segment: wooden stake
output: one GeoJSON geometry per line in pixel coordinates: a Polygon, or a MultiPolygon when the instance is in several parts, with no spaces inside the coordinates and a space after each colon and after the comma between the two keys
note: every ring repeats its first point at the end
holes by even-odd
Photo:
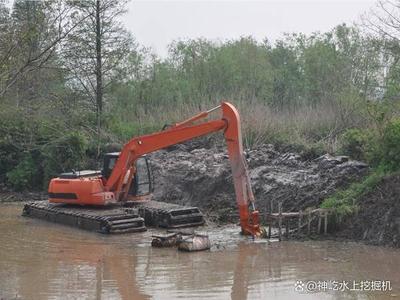
{"type": "Polygon", "coordinates": [[[270,218],[268,230],[268,237],[270,240],[271,236],[271,229],[273,224],[273,220],[274,219],[270,218]]]}
{"type": "Polygon", "coordinates": [[[302,213],[302,211],[299,211],[298,224],[298,234],[300,234],[301,230],[302,213]]]}
{"type": "Polygon", "coordinates": [[[279,232],[278,230],[279,241],[281,241],[282,231],[282,204],[281,201],[278,205],[279,214],[278,221],[278,228],[279,232]]]}
{"type": "Polygon", "coordinates": [[[272,216],[273,212],[273,201],[271,198],[270,203],[270,212],[269,219],[268,236],[269,240],[271,237],[272,228],[274,221],[274,220],[272,216]]]}
{"type": "Polygon", "coordinates": [[[310,235],[311,231],[311,212],[308,212],[308,223],[307,234],[310,235]]]}
{"type": "Polygon", "coordinates": [[[325,236],[327,234],[328,222],[328,211],[325,211],[324,220],[324,232],[325,236]]]}
{"type": "Polygon", "coordinates": [[[322,216],[320,212],[318,212],[318,225],[317,234],[320,234],[321,230],[321,228],[322,216]]]}
{"type": "Polygon", "coordinates": [[[289,237],[289,218],[286,218],[286,229],[285,233],[287,240],[289,237]]]}

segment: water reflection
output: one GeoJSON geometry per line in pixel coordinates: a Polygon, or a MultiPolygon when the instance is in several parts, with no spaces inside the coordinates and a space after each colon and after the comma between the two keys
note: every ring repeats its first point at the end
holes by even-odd
{"type": "Polygon", "coordinates": [[[222,240],[228,249],[212,252],[182,253],[172,249],[154,249],[149,246],[151,233],[115,236],[105,236],[71,228],[19,217],[21,206],[11,205],[1,205],[0,213],[0,298],[39,299],[152,299],[197,299],[201,298],[214,299],[264,299],[268,298],[287,299],[369,299],[393,299],[395,295],[400,295],[400,250],[365,246],[353,243],[323,242],[307,242],[255,243],[244,240],[233,230],[217,228],[210,233],[215,242],[222,240]],[[393,291],[384,293],[330,292],[306,294],[300,294],[294,290],[295,280],[365,280],[367,279],[391,280],[393,291]]]}
{"type": "Polygon", "coordinates": [[[136,276],[137,256],[134,249],[125,249],[111,240],[104,240],[104,236],[82,232],[66,227],[44,223],[18,217],[14,212],[15,207],[2,208],[0,229],[3,234],[0,237],[0,297],[13,297],[25,299],[63,299],[67,296],[72,298],[105,299],[119,298],[124,299],[150,299],[136,284],[136,276]]]}

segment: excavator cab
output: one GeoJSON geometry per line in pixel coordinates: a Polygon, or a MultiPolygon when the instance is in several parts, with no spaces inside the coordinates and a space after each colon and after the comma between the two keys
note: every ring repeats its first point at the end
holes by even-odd
{"type": "MultiPolygon", "coordinates": [[[[137,159],[135,168],[136,172],[132,181],[132,184],[129,189],[129,196],[135,197],[148,195],[153,192],[153,183],[151,171],[150,163],[146,155],[144,155],[137,159]]],[[[111,174],[121,152],[113,152],[111,153],[107,153],[104,155],[103,162],[102,176],[107,180],[111,174]]]]}

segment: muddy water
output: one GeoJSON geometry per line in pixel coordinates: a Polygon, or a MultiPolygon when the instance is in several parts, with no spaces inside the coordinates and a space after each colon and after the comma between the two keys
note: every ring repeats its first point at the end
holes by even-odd
{"type": "Polygon", "coordinates": [[[173,249],[154,249],[150,247],[151,230],[145,233],[119,236],[107,236],[20,217],[21,205],[4,205],[0,206],[0,299],[198,299],[303,299],[391,299],[400,298],[400,251],[351,243],[327,241],[317,242],[253,242],[238,235],[235,226],[208,230],[214,243],[212,251],[193,253],[181,253],[173,249]],[[362,281],[381,280],[390,281],[392,291],[350,291],[342,287],[342,291],[334,291],[338,286],[323,291],[315,288],[313,292],[295,291],[295,284],[298,280],[308,286],[309,282],[334,280],[350,284],[362,281]]]}

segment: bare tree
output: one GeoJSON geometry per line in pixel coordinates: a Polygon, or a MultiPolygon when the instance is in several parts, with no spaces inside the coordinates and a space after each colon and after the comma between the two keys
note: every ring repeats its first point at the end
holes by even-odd
{"type": "Polygon", "coordinates": [[[63,59],[65,66],[70,72],[71,76],[69,81],[71,85],[82,93],[88,100],[89,108],[96,112],[96,117],[98,140],[98,153],[100,149],[101,120],[104,107],[104,96],[110,83],[120,75],[117,70],[129,53],[133,39],[123,27],[119,18],[126,12],[125,8],[127,0],[120,1],[108,0],[89,0],[85,1],[74,1],[69,4],[77,11],[75,18],[82,18],[82,16],[89,15],[90,17],[80,24],[79,28],[64,41],[63,46],[63,59]]]}
{"type": "Polygon", "coordinates": [[[56,55],[59,43],[64,39],[80,25],[89,15],[82,15],[78,18],[72,19],[73,9],[65,4],[62,0],[36,1],[15,0],[11,15],[3,12],[0,25],[1,26],[0,39],[1,43],[0,56],[0,97],[4,96],[9,89],[16,84],[21,77],[38,69],[45,68],[47,63],[56,55]]]}
{"type": "Polygon", "coordinates": [[[386,95],[386,98],[399,99],[398,74],[400,59],[400,0],[379,0],[376,5],[363,19],[363,25],[376,39],[380,41],[380,54],[379,58],[382,71],[382,75],[379,81],[380,89],[382,94],[386,95]],[[388,89],[393,91],[388,93],[388,89]],[[393,89],[394,85],[397,88],[393,89]],[[398,90],[395,93],[394,90],[398,90]]]}
{"type": "Polygon", "coordinates": [[[363,19],[363,24],[369,29],[373,32],[388,39],[389,40],[400,41],[400,0],[379,0],[376,5],[377,6],[368,13],[363,19]]]}

